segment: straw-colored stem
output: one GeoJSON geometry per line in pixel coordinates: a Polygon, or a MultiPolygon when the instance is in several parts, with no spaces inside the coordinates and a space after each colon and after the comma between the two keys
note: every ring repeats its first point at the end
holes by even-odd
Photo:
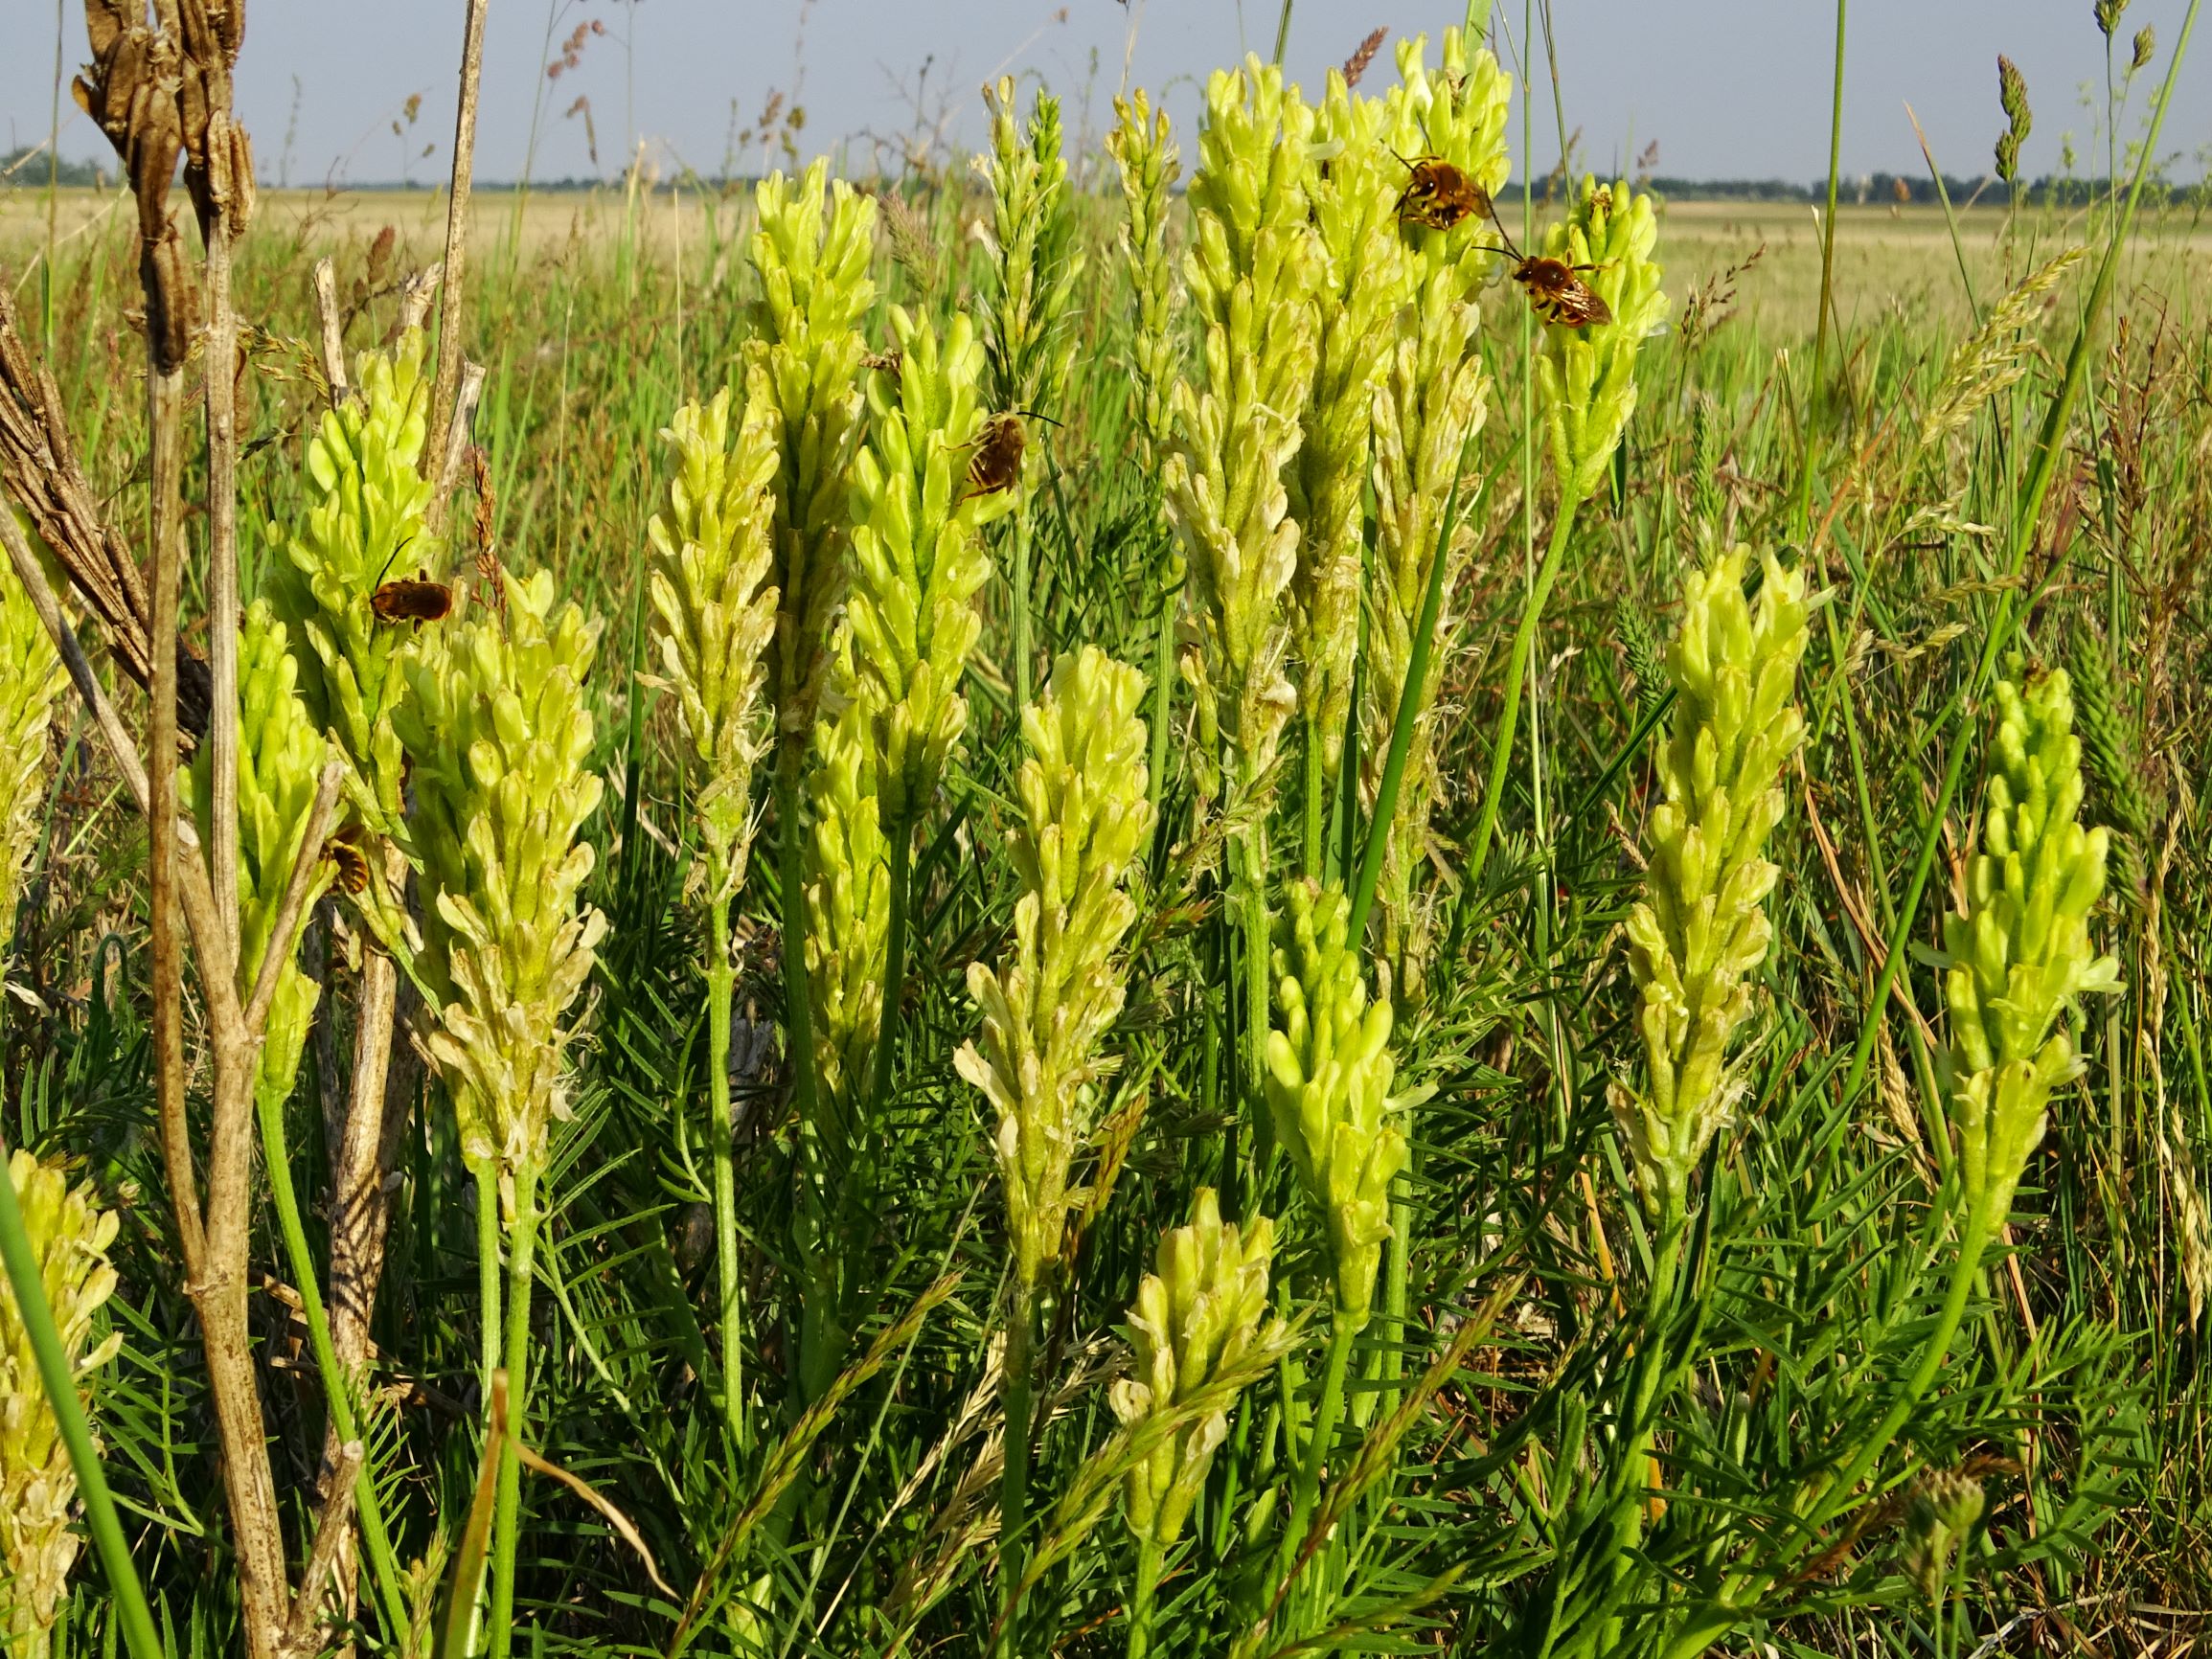
{"type": "Polygon", "coordinates": [[[490,1613],[489,1630],[490,1659],[507,1659],[512,1643],[519,1529],[519,1458],[515,1447],[528,1432],[530,1315],[538,1215],[536,1170],[526,1166],[513,1171],[514,1217],[509,1233],[510,1264],[503,1355],[509,1385],[509,1433],[502,1444],[495,1499],[490,1613]]]}

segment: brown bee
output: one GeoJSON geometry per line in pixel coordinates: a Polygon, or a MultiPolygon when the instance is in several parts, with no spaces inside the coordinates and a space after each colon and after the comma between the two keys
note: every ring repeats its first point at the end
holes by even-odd
{"type": "Polygon", "coordinates": [[[384,582],[376,589],[371,600],[372,609],[377,621],[392,624],[410,622],[418,625],[443,619],[452,607],[452,593],[448,586],[428,580],[426,570],[422,570],[416,579],[384,582]]]}
{"type": "Polygon", "coordinates": [[[1550,325],[1575,328],[1611,323],[1613,315],[1606,302],[1583,281],[1578,273],[1600,268],[1592,264],[1573,264],[1556,258],[1523,256],[1493,213],[1492,221],[1505,245],[1493,251],[1501,253],[1514,262],[1510,279],[1523,286],[1535,310],[1550,325]]]}
{"type": "Polygon", "coordinates": [[[365,890],[370,878],[370,869],[366,855],[358,844],[360,830],[356,826],[333,835],[325,843],[324,855],[335,867],[338,883],[350,895],[357,897],[365,890]]]}
{"type": "Polygon", "coordinates": [[[1411,174],[1395,206],[1398,220],[1447,231],[1470,216],[1488,217],[1492,206],[1489,193],[1471,180],[1457,167],[1431,153],[1409,160],[1397,157],[1411,174]]]}
{"type": "Polygon", "coordinates": [[[974,449],[967,472],[968,490],[961,500],[1001,492],[1012,488],[1019,478],[1028,439],[1020,418],[1026,415],[1057,424],[1048,418],[1023,409],[988,418],[972,444],[974,449]]]}
{"type": "Polygon", "coordinates": [[[863,352],[860,360],[863,367],[896,377],[901,374],[902,366],[902,354],[896,350],[882,352],[863,352]]]}

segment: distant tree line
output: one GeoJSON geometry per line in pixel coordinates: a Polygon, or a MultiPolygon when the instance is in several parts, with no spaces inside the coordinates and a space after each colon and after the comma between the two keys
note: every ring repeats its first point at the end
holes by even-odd
{"type": "Polygon", "coordinates": [[[0,156],[0,184],[22,186],[27,184],[45,185],[54,177],[61,185],[73,187],[100,187],[113,182],[106,170],[92,160],[72,160],[63,156],[56,170],[41,145],[19,147],[0,156]]]}

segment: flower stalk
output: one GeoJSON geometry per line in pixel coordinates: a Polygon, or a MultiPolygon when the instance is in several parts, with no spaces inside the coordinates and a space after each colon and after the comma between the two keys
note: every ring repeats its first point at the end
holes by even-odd
{"type": "MultiPolygon", "coordinates": [[[[1129,1375],[1114,1384],[1108,1400],[1119,1422],[1133,1429],[1178,1407],[1194,1406],[1241,1357],[1278,1339],[1279,1324],[1263,1332],[1274,1236],[1270,1218],[1259,1215],[1243,1225],[1221,1220],[1215,1191],[1202,1187],[1196,1195],[1190,1224],[1169,1230],[1159,1241],[1155,1271],[1144,1276],[1124,1330],[1132,1353],[1129,1375]]],[[[1140,1550],[1130,1603],[1129,1659],[1146,1659],[1152,1648],[1152,1626],[1158,1580],[1202,1489],[1216,1452],[1227,1441],[1230,1398],[1167,1436],[1130,1467],[1123,1487],[1123,1516],[1140,1550]]]]}
{"type": "MultiPolygon", "coordinates": [[[[1062,147],[1060,101],[1038,90],[1026,129],[1017,125],[1015,81],[1006,75],[985,88],[992,118],[989,175],[993,196],[993,239],[987,387],[995,413],[1032,411],[1054,416],[1063,398],[1077,346],[1075,294],[1086,263],[1079,244],[1062,147]]],[[[1013,668],[1016,706],[1027,707],[1031,694],[1034,652],[1031,489],[1025,478],[1015,481],[1009,523],[1013,668]]]]}
{"type": "Polygon", "coordinates": [[[778,413],[764,398],[748,398],[733,436],[728,389],[707,405],[690,404],[677,412],[664,435],[676,459],[666,510],[649,521],[650,586],[662,683],[674,693],[679,727],[698,771],[693,808],[700,836],[710,936],[705,976],[709,1017],[708,1084],[724,1420],[736,1448],[749,1451],[751,1438],[743,1400],[738,1236],[729,1069],[731,1005],[736,984],[730,939],[730,906],[743,881],[752,835],[751,784],[755,766],[767,745],[763,701],[764,655],[774,632],[779,594],[768,582],[772,543],[772,476],[779,458],[778,413]]]}
{"type": "Polygon", "coordinates": [[[1278,70],[1253,57],[1238,72],[1217,72],[1208,81],[1198,165],[1188,191],[1194,234],[1184,269],[1203,345],[1196,378],[1179,381],[1173,396],[1174,435],[1162,472],[1167,511],[1184,548],[1199,648],[1186,660],[1199,703],[1200,747],[1217,739],[1226,751],[1223,822],[1230,838],[1230,910],[1243,943],[1244,1105],[1254,1128],[1263,1111],[1269,953],[1269,818],[1277,791],[1276,759],[1298,695],[1285,670],[1290,637],[1285,605],[1297,566],[1299,526],[1289,515],[1285,475],[1297,452],[1318,356],[1318,250],[1309,230],[1305,162],[1315,116],[1278,70]]]}
{"type": "Polygon", "coordinates": [[[1753,978],[1766,958],[1772,931],[1764,906],[1780,872],[1764,854],[1766,842],[1787,808],[1780,770],[1803,740],[1804,723],[1795,702],[1796,678],[1809,638],[1805,577],[1766,552],[1756,606],[1742,591],[1750,550],[1739,546],[1720,555],[1685,580],[1682,625],[1666,660],[1676,696],[1668,737],[1654,758],[1662,797],[1649,818],[1645,890],[1626,923],[1647,1073],[1641,1091],[1615,1084],[1610,1096],[1615,1122],[1648,1208],[1671,1236],[1686,1216],[1690,1181],[1715,1134],[1730,1118],[1745,1085],[1728,1061],[1731,1042],[1755,1014],[1753,978]]]}
{"type": "MultiPolygon", "coordinates": [[[[1464,467],[1490,408],[1490,381],[1479,352],[1477,287],[1493,264],[1483,227],[1467,222],[1448,229],[1394,220],[1390,228],[1402,270],[1402,296],[1370,337],[1382,341],[1372,402],[1376,520],[1360,725],[1370,736],[1359,782],[1366,809],[1388,824],[1377,887],[1380,960],[1389,967],[1391,1000],[1407,1012],[1424,1001],[1430,928],[1427,905],[1416,885],[1427,854],[1430,817],[1439,787],[1430,717],[1459,622],[1448,602],[1459,589],[1476,540],[1464,467]],[[1388,756],[1380,739],[1403,718],[1411,721],[1395,796],[1385,786],[1388,756]]],[[[1440,65],[1431,69],[1421,35],[1398,44],[1400,81],[1384,98],[1368,150],[1393,205],[1407,180],[1403,158],[1436,157],[1487,194],[1501,187],[1511,167],[1505,135],[1512,83],[1490,54],[1454,27],[1444,33],[1440,65]]]]}
{"type": "MultiPolygon", "coordinates": [[[[865,428],[858,375],[866,343],[859,328],[876,296],[869,271],[877,207],[842,181],[830,182],[826,159],[811,165],[796,185],[778,171],[756,190],[758,223],[749,253],[762,288],[742,359],[747,404],[774,407],[779,420],[779,455],[770,482],[773,497],[770,579],[779,598],[767,682],[776,736],[774,774],[787,1038],[797,1111],[809,1149],[821,1144],[808,963],[807,830],[802,812],[804,772],[831,658],[832,629],[847,581],[852,466],[865,428]]],[[[825,1222],[809,1202],[799,1206],[799,1250],[805,1257],[825,1222]]],[[[809,1358],[794,1369],[805,1405],[808,1378],[826,1378],[824,1366],[809,1358]]],[[[818,1163],[806,1171],[805,1192],[819,1191],[826,1174],[818,1163]]]]}
{"type": "Polygon", "coordinates": [[[1002,1176],[1015,1282],[1005,1354],[1006,1458],[1001,1505],[1002,1579],[1011,1587],[1021,1579],[1034,1379],[1032,1349],[1037,1304],[1063,1249],[1073,1159],[1096,1131],[1097,1085],[1111,1068],[1099,1046],[1127,997],[1121,946],[1138,914],[1126,883],[1150,843],[1154,822],[1144,759],[1143,674],[1088,646],[1057,661],[1042,699],[1023,712],[1026,759],[1015,782],[1023,815],[1010,848],[1021,891],[1015,904],[1014,959],[996,968],[973,963],[968,974],[969,994],[982,1015],[982,1032],[954,1057],[958,1073],[982,1094],[998,1117],[993,1139],[1002,1176]]]}
{"type": "MultiPolygon", "coordinates": [[[[508,1250],[504,1339],[496,1358],[508,1374],[515,1438],[526,1434],[530,1356],[527,1352],[540,1181],[547,1163],[552,1122],[567,1117],[563,1016],[589,976],[606,919],[579,901],[594,854],[579,833],[602,798],[603,783],[588,767],[594,724],[582,693],[601,631],[575,604],[556,606],[553,577],[542,570],[525,580],[501,573],[506,601],[432,639],[407,664],[411,693],[397,716],[399,735],[413,760],[414,833],[426,886],[424,970],[439,998],[427,1050],[454,1100],[464,1161],[501,1204],[508,1250]]],[[[490,1653],[503,1659],[512,1639],[520,1464],[510,1438],[501,1456],[493,1524],[490,1653]]]]}

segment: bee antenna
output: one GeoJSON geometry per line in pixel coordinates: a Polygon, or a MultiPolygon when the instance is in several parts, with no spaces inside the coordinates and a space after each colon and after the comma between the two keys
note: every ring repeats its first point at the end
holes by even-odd
{"type": "Polygon", "coordinates": [[[1059,428],[1063,427],[1063,422],[1035,410],[1023,408],[1011,411],[1011,413],[1040,420],[1059,428]]]}
{"type": "Polygon", "coordinates": [[[1413,163],[1395,150],[1394,147],[1384,146],[1388,152],[1411,172],[1417,170],[1413,163]]]}

